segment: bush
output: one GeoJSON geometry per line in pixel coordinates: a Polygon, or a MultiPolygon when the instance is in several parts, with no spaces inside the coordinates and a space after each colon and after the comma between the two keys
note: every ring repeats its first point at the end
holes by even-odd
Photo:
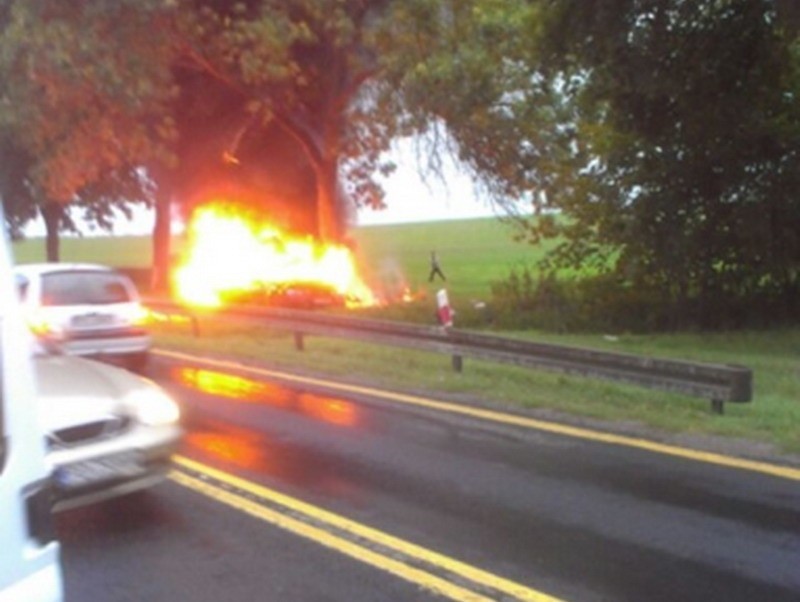
{"type": "Polygon", "coordinates": [[[520,271],[514,270],[506,281],[491,284],[492,300],[491,305],[494,325],[503,328],[521,329],[534,328],[563,332],[570,329],[571,316],[575,313],[574,302],[570,299],[573,294],[568,284],[552,276],[546,276],[535,280],[527,267],[520,271]]]}
{"type": "Polygon", "coordinates": [[[557,332],[657,332],[683,330],[723,330],[749,328],[761,328],[798,323],[797,301],[765,290],[751,295],[711,294],[678,300],[658,288],[632,284],[613,274],[605,274],[576,280],[560,279],[551,274],[543,274],[536,279],[528,268],[512,271],[507,280],[493,284],[491,304],[495,327],[517,329],[533,328],[557,332]]]}

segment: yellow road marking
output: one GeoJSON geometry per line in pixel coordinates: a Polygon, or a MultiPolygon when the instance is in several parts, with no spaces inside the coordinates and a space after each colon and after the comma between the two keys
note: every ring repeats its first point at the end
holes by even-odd
{"type": "Polygon", "coordinates": [[[341,538],[332,535],[321,529],[316,528],[264,507],[252,501],[174,470],[170,475],[170,479],[179,484],[220,502],[305,538],[310,539],[320,544],[404,579],[436,593],[452,599],[473,602],[491,602],[491,599],[467,590],[435,576],[384,556],[341,538]]]}
{"type": "Polygon", "coordinates": [[[639,438],[602,432],[484,409],[466,406],[410,395],[353,385],[248,366],[233,362],[209,359],[173,351],[157,350],[157,354],[176,359],[201,363],[299,383],[315,385],[352,393],[362,394],[441,411],[465,415],[490,421],[538,430],[575,438],[640,449],[656,453],[732,468],[765,474],[789,480],[800,481],[800,469],[758,461],[743,459],[716,453],[690,449],[639,438]]]}
{"type": "MultiPolygon", "coordinates": [[[[350,534],[434,566],[478,584],[484,585],[526,602],[558,602],[557,599],[522,585],[385,533],[350,520],[346,518],[267,488],[181,456],[177,456],[172,459],[178,465],[274,503],[350,534]]],[[[323,531],[319,531],[326,534],[325,540],[312,537],[324,545],[339,548],[328,543],[329,539],[336,540],[340,539],[323,531]]],[[[347,548],[340,551],[355,557],[347,548]]],[[[366,562],[384,568],[371,561],[358,557],[366,562]]],[[[484,599],[455,597],[458,600],[484,599]]],[[[282,519],[291,520],[278,513],[273,513],[282,519]]],[[[266,512],[271,512],[255,503],[256,508],[261,508],[266,512]]],[[[402,577],[409,578],[393,570],[389,570],[402,577]]],[[[179,474],[183,474],[174,471],[172,476],[179,474]]],[[[292,528],[290,530],[303,534],[292,528]]],[[[421,583],[415,579],[408,579],[421,583]]]]}

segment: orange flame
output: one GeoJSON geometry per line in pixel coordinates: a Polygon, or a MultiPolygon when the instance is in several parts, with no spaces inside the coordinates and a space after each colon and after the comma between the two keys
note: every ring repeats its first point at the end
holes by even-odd
{"type": "Polygon", "coordinates": [[[358,274],[352,251],[344,245],[318,243],[309,237],[305,239],[288,235],[270,222],[254,220],[233,205],[218,201],[196,210],[188,227],[188,238],[182,261],[173,274],[174,290],[181,301],[195,306],[216,307],[222,305],[224,298],[255,291],[274,292],[293,285],[319,285],[336,296],[348,307],[370,306],[377,303],[377,299],[358,274]]]}

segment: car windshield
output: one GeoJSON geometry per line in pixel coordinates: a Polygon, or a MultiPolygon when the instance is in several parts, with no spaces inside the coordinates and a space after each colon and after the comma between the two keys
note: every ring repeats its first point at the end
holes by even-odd
{"type": "Polygon", "coordinates": [[[124,276],[110,272],[84,271],[64,271],[44,275],[42,281],[42,305],[54,306],[121,303],[131,301],[131,295],[124,276]]]}

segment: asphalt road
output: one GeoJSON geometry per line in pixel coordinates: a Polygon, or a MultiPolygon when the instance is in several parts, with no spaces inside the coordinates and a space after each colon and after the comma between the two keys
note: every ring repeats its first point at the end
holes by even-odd
{"type": "Polygon", "coordinates": [[[800,600],[800,470],[754,464],[575,429],[554,428],[518,415],[488,414],[474,407],[468,415],[415,396],[387,399],[364,390],[331,392],[318,383],[280,384],[270,375],[163,357],[155,361],[150,374],[169,389],[182,404],[187,435],[172,478],[148,493],[58,515],[57,526],[62,543],[67,602],[160,601],[347,601],[556,599],[573,601],[800,600]]]}

